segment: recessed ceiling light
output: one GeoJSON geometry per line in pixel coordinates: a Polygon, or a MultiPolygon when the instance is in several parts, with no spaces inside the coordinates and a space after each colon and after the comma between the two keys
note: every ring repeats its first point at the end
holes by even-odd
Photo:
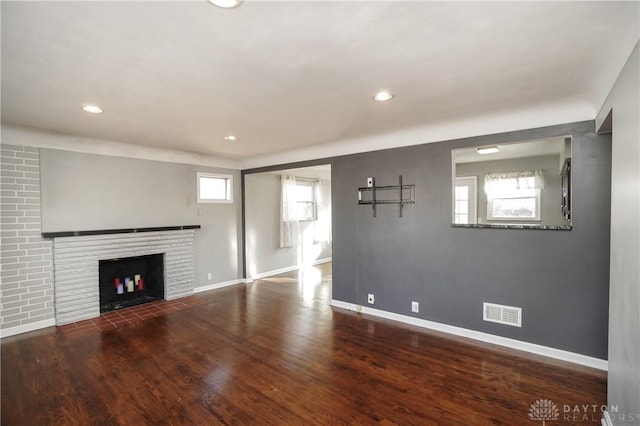
{"type": "Polygon", "coordinates": [[[228,141],[236,141],[240,139],[237,136],[233,135],[227,135],[229,136],[225,136],[224,139],[228,141]]]}
{"type": "Polygon", "coordinates": [[[490,154],[499,152],[500,150],[498,146],[489,146],[487,147],[481,147],[477,148],[477,153],[480,154],[490,154]]]}
{"type": "Polygon", "coordinates": [[[376,101],[382,102],[390,100],[395,96],[393,94],[387,91],[381,91],[377,93],[376,93],[373,99],[376,101]]]}
{"type": "Polygon", "coordinates": [[[242,3],[242,0],[208,0],[209,2],[210,3],[218,7],[228,9],[234,8],[238,6],[242,3]]]}
{"type": "Polygon", "coordinates": [[[99,107],[95,105],[84,105],[83,107],[82,105],[82,110],[89,113],[95,114],[99,114],[103,112],[103,110],[99,107]]]}

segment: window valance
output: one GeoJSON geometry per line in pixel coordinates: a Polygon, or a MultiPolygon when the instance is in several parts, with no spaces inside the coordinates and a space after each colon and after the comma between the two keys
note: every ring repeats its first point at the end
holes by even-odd
{"type": "Polygon", "coordinates": [[[508,190],[540,189],[544,188],[544,176],[542,170],[534,170],[530,171],[504,172],[485,174],[485,191],[489,193],[499,189],[501,191],[508,190]]]}

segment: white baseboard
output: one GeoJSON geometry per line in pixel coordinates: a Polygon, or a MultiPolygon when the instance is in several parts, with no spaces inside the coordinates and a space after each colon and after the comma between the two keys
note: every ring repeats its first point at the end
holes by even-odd
{"type": "Polygon", "coordinates": [[[215,289],[217,289],[225,287],[244,283],[246,282],[246,280],[241,278],[241,279],[232,280],[223,282],[206,285],[205,286],[195,287],[193,291],[194,293],[198,293],[215,289]]]}
{"type": "Polygon", "coordinates": [[[56,325],[54,318],[46,320],[39,321],[5,329],[0,330],[0,338],[10,337],[11,336],[54,326],[56,325]]]}
{"type": "Polygon", "coordinates": [[[299,266],[296,265],[294,266],[285,267],[268,271],[256,274],[250,277],[249,279],[254,280],[256,280],[276,275],[282,274],[288,272],[295,271],[299,269],[299,266]]]}
{"type": "Polygon", "coordinates": [[[608,413],[608,411],[604,411],[603,414],[603,416],[601,420],[601,425],[604,426],[614,426],[612,422],[611,418],[608,413]]]}
{"type": "MultiPolygon", "coordinates": [[[[308,265],[293,265],[295,266],[290,266],[268,271],[256,274],[246,279],[251,281],[273,276],[301,269],[308,265]]],[[[311,263],[311,266],[316,266],[325,263],[331,262],[333,258],[329,257],[328,258],[318,259],[311,263]]]]}
{"type": "Polygon", "coordinates": [[[337,300],[332,300],[330,304],[334,307],[358,312],[404,323],[467,338],[549,357],[578,364],[597,369],[607,371],[608,369],[608,361],[588,356],[553,348],[477,331],[403,315],[367,307],[337,300]]]}

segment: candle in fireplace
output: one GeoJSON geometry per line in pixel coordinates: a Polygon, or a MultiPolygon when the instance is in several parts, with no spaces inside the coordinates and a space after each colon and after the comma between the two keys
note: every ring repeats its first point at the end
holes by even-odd
{"type": "Polygon", "coordinates": [[[123,294],[124,290],[123,289],[123,285],[119,278],[116,277],[114,281],[117,294],[123,294]]]}

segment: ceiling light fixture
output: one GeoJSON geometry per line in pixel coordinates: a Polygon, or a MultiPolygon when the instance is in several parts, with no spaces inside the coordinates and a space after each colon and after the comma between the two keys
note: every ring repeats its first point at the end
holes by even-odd
{"type": "Polygon", "coordinates": [[[239,6],[242,2],[242,0],[208,0],[209,2],[210,3],[218,7],[228,9],[234,8],[239,6]]]}
{"type": "Polygon", "coordinates": [[[224,139],[228,141],[236,141],[240,139],[237,136],[233,135],[227,135],[229,136],[225,136],[224,139]]]}
{"type": "Polygon", "coordinates": [[[500,150],[498,146],[490,146],[486,147],[481,147],[477,148],[477,153],[482,155],[486,154],[490,154],[499,152],[500,150]]]}
{"type": "Polygon", "coordinates": [[[95,105],[84,105],[83,107],[82,105],[82,110],[89,113],[95,114],[99,114],[103,112],[103,110],[99,107],[95,105]]]}
{"type": "Polygon", "coordinates": [[[377,93],[376,93],[374,97],[373,98],[375,101],[384,102],[392,99],[394,96],[393,94],[387,91],[381,91],[377,93]]]}

